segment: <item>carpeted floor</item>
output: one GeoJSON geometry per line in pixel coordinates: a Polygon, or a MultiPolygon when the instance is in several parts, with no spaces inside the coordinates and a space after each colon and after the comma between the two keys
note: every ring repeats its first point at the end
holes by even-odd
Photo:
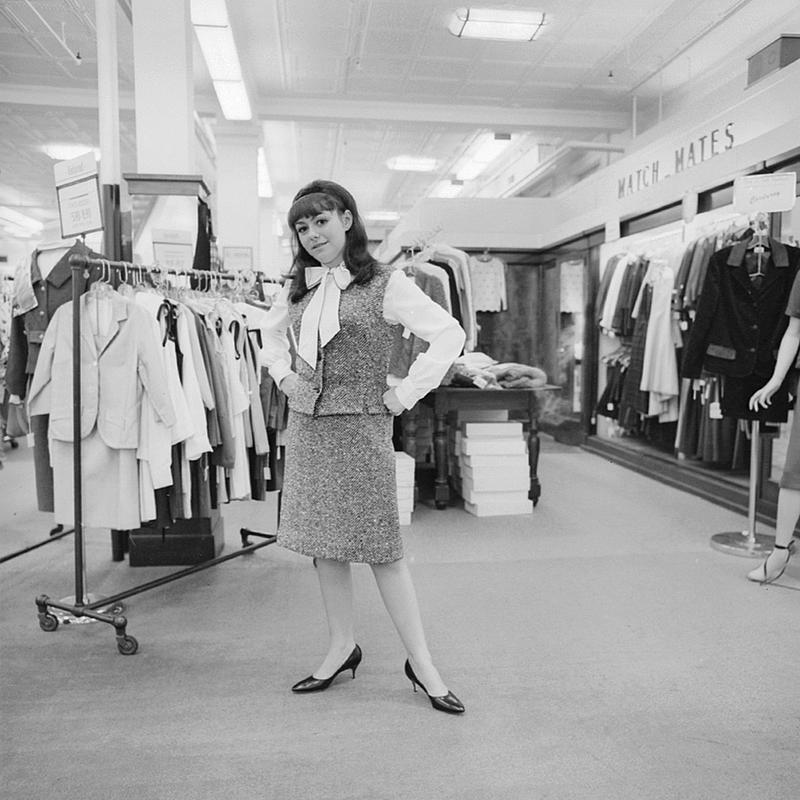
{"type": "MultiPolygon", "coordinates": [[[[474,518],[457,506],[441,511],[419,504],[406,534],[407,551],[435,658],[445,679],[468,708],[463,718],[437,713],[402,675],[404,653],[378,597],[368,566],[354,567],[359,640],[365,655],[355,681],[343,675],[323,694],[294,697],[288,687],[314,669],[324,650],[325,629],[314,570],[308,560],[273,546],[127,600],[128,629],[141,643],[135,656],[118,655],[110,625],[63,625],[53,634],[39,630],[34,600],[41,592],[59,598],[73,593],[72,536],[0,565],[1,794],[10,800],[241,800],[387,800],[544,800],[733,799],[800,796],[800,771],[796,754],[800,725],[800,703],[794,677],[800,657],[800,558],[776,586],[758,587],[743,578],[754,562],[710,549],[711,534],[744,527],[745,519],[582,452],[545,442],[539,469],[544,493],[532,517],[474,518]]],[[[36,511],[29,450],[9,451],[0,479],[1,555],[46,537],[52,519],[36,511]]],[[[87,531],[87,581],[90,592],[108,595],[169,572],[171,568],[135,568],[111,561],[107,531],[87,531]]],[[[227,552],[237,547],[239,526],[274,530],[275,502],[226,505],[227,552]]]]}

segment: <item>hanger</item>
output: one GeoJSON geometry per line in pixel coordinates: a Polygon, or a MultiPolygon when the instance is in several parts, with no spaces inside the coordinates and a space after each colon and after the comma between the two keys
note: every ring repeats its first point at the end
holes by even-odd
{"type": "Polygon", "coordinates": [[[478,260],[482,262],[487,262],[491,260],[490,249],[488,247],[484,249],[482,254],[478,256],[478,260]]]}
{"type": "Polygon", "coordinates": [[[750,226],[753,230],[753,234],[746,248],[752,251],[757,255],[757,268],[755,272],[750,272],[750,278],[764,277],[765,273],[762,268],[763,264],[763,254],[770,249],[769,234],[769,215],[765,212],[758,212],[753,220],[750,221],[750,226]]]}

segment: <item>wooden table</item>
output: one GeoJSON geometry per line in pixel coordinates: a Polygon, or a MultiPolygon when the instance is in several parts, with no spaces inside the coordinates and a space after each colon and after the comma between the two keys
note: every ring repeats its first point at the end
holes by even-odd
{"type": "MultiPolygon", "coordinates": [[[[433,409],[434,415],[433,449],[436,472],[434,497],[436,508],[443,509],[449,505],[450,497],[447,434],[447,416],[451,411],[464,410],[521,410],[527,412],[528,430],[528,449],[530,476],[529,498],[536,505],[541,494],[541,487],[537,472],[540,446],[538,428],[539,397],[541,392],[556,390],[556,386],[548,386],[541,389],[507,389],[497,390],[443,386],[432,391],[419,401],[433,409]]],[[[415,422],[412,416],[409,420],[408,439],[414,448],[415,422]]]]}

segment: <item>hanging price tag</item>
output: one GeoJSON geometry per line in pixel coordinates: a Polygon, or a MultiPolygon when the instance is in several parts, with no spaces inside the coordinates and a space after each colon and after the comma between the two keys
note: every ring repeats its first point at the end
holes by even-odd
{"type": "Polygon", "coordinates": [[[62,238],[69,238],[103,229],[97,161],[92,150],[79,157],[55,164],[54,172],[62,238]]]}
{"type": "Polygon", "coordinates": [[[709,415],[710,419],[723,419],[720,402],[715,401],[710,404],[709,409],[709,415]]]}

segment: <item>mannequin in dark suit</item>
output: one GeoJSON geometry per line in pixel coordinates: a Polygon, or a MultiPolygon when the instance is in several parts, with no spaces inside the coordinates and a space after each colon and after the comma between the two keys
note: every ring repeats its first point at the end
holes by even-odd
{"type": "MultiPolygon", "coordinates": [[[[761,583],[770,583],[778,579],[786,569],[794,548],[794,530],[800,516],[800,409],[796,405],[784,468],[779,485],[776,532],[774,549],[763,563],[747,574],[748,579],[761,583]]],[[[769,407],[775,394],[784,383],[792,368],[796,366],[796,357],[800,340],[800,276],[794,282],[787,305],[788,326],[782,338],[772,376],[750,399],[750,406],[755,411],[769,407]]]]}
{"type": "Polygon", "coordinates": [[[722,399],[722,414],[727,417],[756,419],[767,422],[785,422],[790,404],[788,386],[783,385],[776,390],[772,403],[767,407],[751,408],[749,398],[773,374],[777,350],[788,323],[784,312],[793,282],[800,266],[800,250],[770,238],[768,248],[760,257],[744,241],[718,251],[712,255],[699,301],[695,318],[684,348],[681,373],[684,378],[700,378],[703,371],[725,376],[725,389],[722,399]]]}

